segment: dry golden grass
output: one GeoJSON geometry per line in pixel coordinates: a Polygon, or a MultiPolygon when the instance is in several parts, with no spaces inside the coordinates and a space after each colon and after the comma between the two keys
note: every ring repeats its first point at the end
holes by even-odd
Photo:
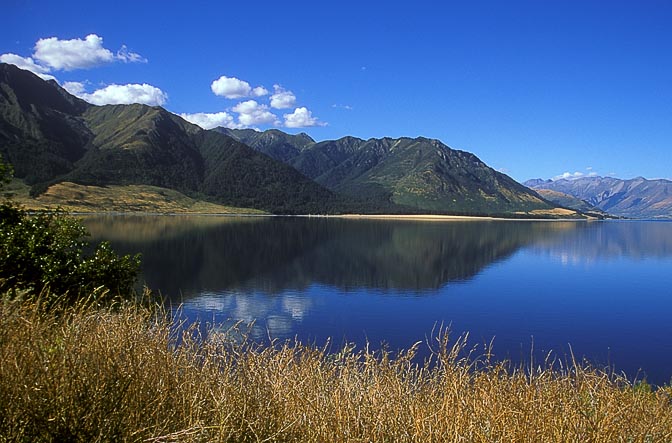
{"type": "Polygon", "coordinates": [[[564,216],[578,216],[578,213],[574,210],[562,208],[556,208],[548,210],[535,210],[528,212],[532,215],[543,215],[564,216]]]}
{"type": "Polygon", "coordinates": [[[537,217],[575,217],[576,219],[580,219],[585,218],[581,215],[577,211],[558,207],[559,208],[547,209],[542,209],[534,210],[527,212],[516,212],[516,214],[524,216],[528,216],[532,218],[537,217]]]}
{"type": "Polygon", "coordinates": [[[225,214],[266,214],[259,210],[226,206],[191,198],[175,190],[146,185],[123,185],[93,186],[64,182],[50,186],[45,193],[35,198],[29,197],[29,187],[16,178],[7,189],[7,193],[11,194],[14,200],[30,210],[53,210],[59,208],[72,212],[88,213],[95,212],[125,212],[158,213],[225,214]]]}
{"type": "Polygon", "coordinates": [[[337,353],[297,343],[255,346],[234,330],[213,333],[203,341],[192,327],[177,333],[173,321],[159,311],[128,304],[105,308],[84,304],[47,312],[36,301],[16,301],[5,297],[0,303],[0,441],[74,441],[369,442],[672,442],[672,390],[668,387],[655,390],[634,386],[618,377],[580,365],[534,370],[514,370],[469,353],[465,337],[449,344],[443,331],[433,336],[433,364],[417,366],[412,362],[415,349],[397,355],[346,348],[337,353]]]}

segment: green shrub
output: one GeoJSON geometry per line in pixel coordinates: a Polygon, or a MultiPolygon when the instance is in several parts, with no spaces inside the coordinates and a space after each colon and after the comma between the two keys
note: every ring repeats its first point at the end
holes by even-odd
{"type": "Polygon", "coordinates": [[[30,289],[35,293],[40,293],[46,288],[50,289],[50,293],[66,296],[73,299],[83,294],[115,295],[131,293],[135,282],[139,265],[139,256],[119,256],[114,253],[108,243],[104,242],[97,246],[92,254],[84,254],[88,244],[84,239],[88,234],[80,222],[62,212],[31,214],[11,202],[0,203],[0,290],[21,289],[30,289]]]}
{"type": "Polygon", "coordinates": [[[2,189],[3,185],[4,185],[10,182],[13,174],[13,169],[11,165],[7,164],[2,161],[2,157],[0,157],[0,189],[2,189]]]}

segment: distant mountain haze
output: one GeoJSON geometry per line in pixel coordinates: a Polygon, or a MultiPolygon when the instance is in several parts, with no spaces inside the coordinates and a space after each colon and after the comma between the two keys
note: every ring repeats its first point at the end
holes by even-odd
{"type": "Polygon", "coordinates": [[[632,218],[672,218],[672,181],[662,179],[650,180],[640,177],[626,180],[610,177],[602,177],[597,176],[572,179],[548,180],[534,179],[523,183],[527,186],[538,191],[547,198],[557,202],[545,190],[567,194],[583,201],[607,213],[618,216],[632,218]]]}
{"type": "Polygon", "coordinates": [[[561,206],[579,211],[585,214],[595,216],[599,218],[609,217],[610,215],[586,201],[565,193],[548,189],[536,189],[537,193],[547,200],[555,203],[561,206]]]}
{"type": "Polygon", "coordinates": [[[204,130],[161,108],[137,104],[95,106],[72,96],[54,81],[45,81],[31,73],[8,64],[0,64],[0,155],[14,167],[16,176],[29,184],[33,195],[42,193],[51,185],[66,181],[89,185],[148,185],[177,190],[187,195],[230,206],[259,209],[281,214],[340,213],[346,212],[383,213],[495,214],[518,216],[535,215],[554,215],[555,205],[507,176],[492,169],[471,153],[452,149],[437,140],[422,138],[388,138],[364,140],[353,137],[317,142],[305,134],[291,135],[275,129],[265,131],[224,129],[204,130]]]}

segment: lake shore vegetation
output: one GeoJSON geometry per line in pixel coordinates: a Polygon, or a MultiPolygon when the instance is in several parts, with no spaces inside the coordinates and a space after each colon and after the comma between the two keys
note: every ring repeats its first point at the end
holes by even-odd
{"type": "Polygon", "coordinates": [[[445,330],[439,330],[425,343],[396,354],[346,346],[337,350],[292,341],[261,345],[247,339],[244,325],[202,334],[198,325],[179,324],[164,308],[123,301],[105,306],[87,301],[47,308],[40,297],[28,297],[22,292],[1,296],[0,314],[0,441],[197,441],[248,442],[269,441],[295,442],[416,441],[526,441],[659,442],[672,440],[672,389],[668,386],[655,389],[645,383],[633,383],[613,372],[573,361],[518,367],[488,359],[487,347],[476,351],[464,336],[451,340],[445,330]],[[433,356],[423,364],[413,363],[418,346],[432,346],[433,356]]]}

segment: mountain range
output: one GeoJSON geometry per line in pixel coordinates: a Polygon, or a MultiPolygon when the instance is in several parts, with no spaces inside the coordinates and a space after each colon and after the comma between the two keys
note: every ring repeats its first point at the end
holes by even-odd
{"type": "MultiPolygon", "coordinates": [[[[31,195],[39,195],[56,183],[69,182],[85,185],[148,185],[176,190],[189,196],[231,206],[259,209],[274,213],[290,214],[359,212],[380,213],[503,214],[521,216],[558,214],[556,206],[509,177],[492,169],[471,153],[452,149],[437,140],[422,138],[388,138],[364,140],[353,137],[317,142],[305,134],[292,135],[276,130],[267,131],[218,129],[204,130],[161,108],[137,104],[96,106],[72,96],[54,81],[45,81],[31,73],[8,64],[0,64],[0,155],[14,167],[15,176],[31,186],[31,195]]],[[[569,210],[566,215],[577,216],[569,210]]]]}
{"type": "MultiPolygon", "coordinates": [[[[547,180],[537,179],[525,181],[525,185],[536,190],[550,200],[563,204],[559,198],[555,198],[551,193],[559,193],[579,199],[588,205],[610,214],[621,217],[645,219],[666,218],[672,218],[672,181],[662,179],[650,180],[640,177],[626,180],[610,177],[591,176],[572,179],[547,180]]],[[[566,206],[578,207],[565,203],[566,206]]]]}
{"type": "Polygon", "coordinates": [[[293,167],[304,175],[334,192],[351,197],[363,198],[370,202],[383,201],[425,212],[484,213],[528,212],[553,208],[544,199],[504,174],[492,169],[471,153],[451,149],[440,141],[421,137],[415,138],[388,138],[363,140],[355,137],[345,137],[335,140],[316,142],[306,134],[290,135],[277,130],[261,132],[221,128],[215,130],[226,134],[268,155],[293,167]]]}

